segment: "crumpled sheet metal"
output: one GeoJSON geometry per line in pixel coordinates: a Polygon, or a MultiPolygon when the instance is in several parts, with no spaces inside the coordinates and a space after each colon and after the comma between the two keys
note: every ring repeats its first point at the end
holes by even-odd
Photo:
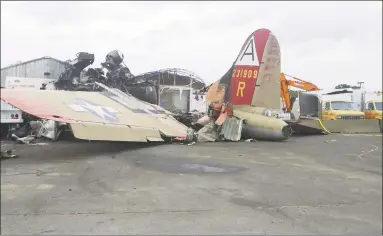
{"type": "Polygon", "coordinates": [[[238,141],[241,139],[242,128],[243,120],[239,119],[235,118],[237,117],[233,117],[231,118],[227,117],[223,124],[222,125],[220,133],[221,137],[223,137],[225,140],[238,141]]]}
{"type": "Polygon", "coordinates": [[[220,102],[220,103],[224,102],[224,99],[226,90],[226,86],[222,84],[218,83],[220,82],[218,81],[214,83],[209,89],[206,96],[206,101],[209,102],[220,102]]]}
{"type": "Polygon", "coordinates": [[[217,140],[218,136],[218,134],[215,129],[214,122],[210,122],[210,123],[206,125],[197,132],[197,141],[200,142],[214,142],[217,140]]]}
{"type": "Polygon", "coordinates": [[[210,121],[211,123],[211,121],[210,117],[206,115],[207,116],[204,116],[198,119],[196,123],[203,126],[207,125],[210,121]]]}

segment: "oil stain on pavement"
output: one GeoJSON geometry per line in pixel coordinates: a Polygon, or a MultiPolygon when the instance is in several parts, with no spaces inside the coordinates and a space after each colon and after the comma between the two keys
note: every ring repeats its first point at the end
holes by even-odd
{"type": "Polygon", "coordinates": [[[190,174],[224,174],[240,172],[245,170],[248,168],[241,166],[228,165],[213,163],[215,162],[198,161],[190,159],[184,158],[163,158],[159,159],[154,157],[140,157],[139,160],[134,160],[134,166],[136,167],[153,170],[161,172],[171,173],[190,174]]]}

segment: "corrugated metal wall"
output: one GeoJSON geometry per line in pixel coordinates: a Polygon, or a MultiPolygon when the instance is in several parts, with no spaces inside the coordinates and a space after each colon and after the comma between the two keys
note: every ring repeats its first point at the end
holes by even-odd
{"type": "Polygon", "coordinates": [[[39,78],[46,78],[57,79],[61,73],[65,70],[65,63],[50,57],[41,58],[21,63],[7,67],[1,69],[1,86],[4,86],[5,82],[5,77],[8,76],[20,77],[39,78]],[[45,72],[49,72],[51,75],[44,75],[45,72]]]}

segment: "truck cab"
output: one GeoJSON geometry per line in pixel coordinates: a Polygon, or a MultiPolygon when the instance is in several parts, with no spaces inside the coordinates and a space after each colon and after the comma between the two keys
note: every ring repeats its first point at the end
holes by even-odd
{"type": "Polygon", "coordinates": [[[352,102],[343,100],[331,100],[329,101],[323,101],[322,112],[322,120],[355,120],[364,119],[366,114],[362,112],[355,109],[352,102]]]}
{"type": "Polygon", "coordinates": [[[365,111],[364,111],[366,119],[377,119],[381,120],[382,118],[382,101],[380,100],[372,100],[367,102],[365,107],[365,111]]]}

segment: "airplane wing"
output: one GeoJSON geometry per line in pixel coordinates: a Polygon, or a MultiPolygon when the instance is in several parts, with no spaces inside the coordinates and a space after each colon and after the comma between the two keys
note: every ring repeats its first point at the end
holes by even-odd
{"type": "Polygon", "coordinates": [[[187,127],[175,119],[165,110],[161,107],[144,102],[130,95],[125,94],[118,90],[114,89],[108,89],[102,92],[63,91],[51,90],[29,90],[1,89],[1,99],[25,112],[40,118],[68,123],[75,137],[80,139],[91,140],[116,141],[146,142],[149,141],[163,141],[162,136],[169,137],[184,137],[187,133],[187,127]]]}

